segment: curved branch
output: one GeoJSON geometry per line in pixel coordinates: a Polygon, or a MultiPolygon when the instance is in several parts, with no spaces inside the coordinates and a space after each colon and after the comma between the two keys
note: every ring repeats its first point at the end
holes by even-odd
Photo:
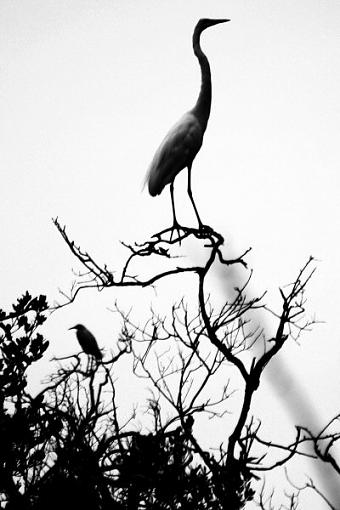
{"type": "Polygon", "coordinates": [[[94,288],[101,292],[104,288],[117,287],[148,287],[160,280],[167,277],[184,273],[198,273],[202,268],[207,272],[217,255],[221,263],[226,265],[239,264],[247,267],[243,258],[251,249],[246,250],[240,257],[228,260],[224,258],[220,250],[224,242],[223,236],[207,226],[197,229],[186,227],[180,227],[184,234],[174,239],[167,240],[163,235],[171,229],[167,229],[154,235],[155,240],[149,241],[133,246],[122,243],[131,253],[124,266],[120,278],[114,278],[115,271],[110,271],[107,266],[98,264],[88,252],[83,250],[70,239],[66,231],[66,227],[60,225],[58,218],[54,218],[53,223],[72,253],[86,270],[84,274],[77,274],[78,279],[86,277],[87,281],[76,281],[72,288],[69,297],[64,292],[60,292],[66,298],[66,302],[62,304],[56,304],[52,310],[58,309],[74,302],[79,292],[86,289],[94,288]],[[170,259],[179,258],[169,253],[169,248],[191,236],[199,240],[209,241],[204,244],[204,248],[212,248],[205,265],[199,266],[176,267],[172,269],[158,273],[149,278],[143,279],[127,273],[133,259],[140,257],[149,257],[153,255],[161,256],[170,259]]]}

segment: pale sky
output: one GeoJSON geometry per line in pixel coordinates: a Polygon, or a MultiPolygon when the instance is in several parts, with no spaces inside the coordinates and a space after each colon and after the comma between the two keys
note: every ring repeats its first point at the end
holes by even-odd
{"type": "MultiPolygon", "coordinates": [[[[339,193],[339,152],[340,4],[330,0],[232,0],[228,1],[206,0],[63,0],[2,0],[0,4],[0,135],[1,189],[0,212],[1,253],[0,263],[1,307],[5,308],[26,290],[47,295],[49,303],[58,298],[58,288],[69,290],[75,263],[50,220],[57,215],[77,242],[113,269],[120,269],[125,254],[118,241],[140,241],[171,223],[171,209],[168,189],[154,199],[141,189],[147,168],[160,141],[177,119],[195,104],[199,88],[199,69],[191,47],[192,31],[199,17],[229,17],[232,22],[209,29],[202,37],[202,46],[210,61],[213,81],[213,107],[203,145],[193,167],[193,190],[202,219],[226,236],[226,254],[238,254],[251,245],[254,249],[247,260],[254,270],[253,291],[269,290],[268,300],[278,303],[276,287],[290,282],[311,254],[319,260],[317,272],[308,289],[307,311],[323,322],[301,339],[301,345],[290,344],[277,362],[287,364],[317,410],[322,424],[339,411],[338,400],[340,380],[339,257],[340,206],[339,193]]],[[[76,304],[52,315],[44,328],[50,341],[49,357],[70,354],[78,349],[73,333],[66,331],[73,324],[83,321],[107,349],[115,344],[116,317],[108,310],[116,299],[141,315],[140,303],[157,302],[152,291],[109,292],[82,294],[76,304]]],[[[282,406],[268,378],[263,398],[259,395],[256,410],[264,414],[267,430],[273,430],[281,418],[282,406]]],[[[179,219],[188,224],[195,221],[186,194],[185,172],[175,180],[179,219]]],[[[229,283],[215,278],[215,293],[223,296],[229,283]]],[[[172,287],[165,286],[159,297],[163,303],[171,296],[172,287]]],[[[294,393],[295,385],[282,391],[288,395],[294,393]]]]}

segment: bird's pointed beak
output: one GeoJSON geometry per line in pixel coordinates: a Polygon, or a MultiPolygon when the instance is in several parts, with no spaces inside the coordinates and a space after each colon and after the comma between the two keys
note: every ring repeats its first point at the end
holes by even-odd
{"type": "Polygon", "coordinates": [[[227,22],[232,21],[229,19],[215,19],[210,21],[212,22],[211,25],[214,25],[227,22]]]}
{"type": "Polygon", "coordinates": [[[67,329],[70,330],[76,329],[76,327],[74,326],[67,329]]]}

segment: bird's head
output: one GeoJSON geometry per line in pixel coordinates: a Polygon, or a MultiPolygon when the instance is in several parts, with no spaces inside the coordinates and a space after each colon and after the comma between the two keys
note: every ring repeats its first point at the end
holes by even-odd
{"type": "Polygon", "coordinates": [[[69,328],[69,330],[71,330],[75,329],[77,331],[84,330],[85,328],[82,324],[78,324],[74,326],[69,328]]]}
{"type": "Polygon", "coordinates": [[[215,19],[203,18],[199,20],[195,28],[195,32],[196,30],[199,34],[200,33],[206,29],[217,24],[224,23],[230,21],[230,19],[215,19]]]}

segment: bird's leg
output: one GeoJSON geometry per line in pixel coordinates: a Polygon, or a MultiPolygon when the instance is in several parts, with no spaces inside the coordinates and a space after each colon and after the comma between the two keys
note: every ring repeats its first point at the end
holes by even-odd
{"type": "Polygon", "coordinates": [[[192,193],[191,186],[191,163],[188,167],[188,186],[187,190],[188,194],[193,206],[198,222],[199,226],[199,230],[203,228],[203,223],[202,223],[195,204],[192,193]]]}
{"type": "Polygon", "coordinates": [[[179,237],[180,237],[180,233],[179,231],[181,227],[178,222],[176,216],[175,210],[174,195],[174,182],[173,180],[170,184],[170,190],[172,207],[173,217],[173,225],[170,238],[170,242],[172,239],[173,232],[176,228],[179,237]]]}
{"type": "Polygon", "coordinates": [[[88,358],[87,367],[86,372],[89,373],[93,372],[94,368],[94,362],[95,364],[94,357],[90,354],[89,353],[88,358]]]}

